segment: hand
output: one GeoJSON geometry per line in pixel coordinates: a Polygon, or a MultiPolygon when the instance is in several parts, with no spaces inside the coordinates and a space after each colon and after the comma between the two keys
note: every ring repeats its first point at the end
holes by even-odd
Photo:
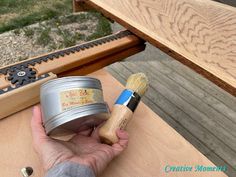
{"type": "Polygon", "coordinates": [[[117,130],[117,135],[119,139],[118,143],[114,144],[111,146],[105,144],[101,144],[99,140],[98,133],[98,127],[94,130],[88,130],[81,132],[77,134],[72,138],[68,141],[55,140],[46,135],[45,131],[42,124],[42,120],[41,111],[39,106],[35,106],[33,111],[33,115],[31,123],[34,147],[37,152],[40,156],[42,160],[43,164],[45,170],[48,170],[58,164],[64,162],[68,162],[68,161],[88,166],[93,170],[96,176],[98,176],[105,169],[108,164],[114,157],[118,155],[127,147],[128,141],[128,136],[127,132],[121,130],[117,130]]]}

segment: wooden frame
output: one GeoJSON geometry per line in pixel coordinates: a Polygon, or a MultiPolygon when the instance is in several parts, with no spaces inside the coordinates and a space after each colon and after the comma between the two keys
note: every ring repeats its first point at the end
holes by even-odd
{"type": "MultiPolygon", "coordinates": [[[[106,16],[121,24],[134,33],[184,64],[195,70],[197,72],[213,82],[233,95],[236,96],[236,52],[236,46],[234,41],[236,41],[236,8],[232,7],[212,1],[196,0],[179,0],[143,1],[139,2],[138,0],[124,1],[120,0],[116,1],[110,0],[80,0],[80,1],[104,14],[106,16]],[[129,8],[133,10],[131,15],[129,8]],[[134,14],[140,14],[137,16],[134,14]]],[[[77,7],[79,4],[75,4],[77,7]]]]}
{"type": "Polygon", "coordinates": [[[56,77],[56,75],[62,76],[69,75],[66,73],[76,73],[76,75],[84,75],[102,68],[107,65],[127,57],[144,50],[145,48],[144,41],[127,31],[123,31],[113,35],[108,36],[76,46],[54,52],[38,57],[10,65],[0,69],[0,89],[3,93],[0,94],[0,103],[1,107],[0,114],[0,119],[21,110],[38,102],[39,100],[39,89],[41,84],[56,77]],[[33,72],[32,77],[36,77],[34,79],[26,78],[25,82],[28,79],[30,83],[27,85],[17,86],[18,82],[15,79],[20,71],[27,75],[30,68],[33,72]],[[11,73],[13,80],[9,81],[9,76],[11,73]]]}

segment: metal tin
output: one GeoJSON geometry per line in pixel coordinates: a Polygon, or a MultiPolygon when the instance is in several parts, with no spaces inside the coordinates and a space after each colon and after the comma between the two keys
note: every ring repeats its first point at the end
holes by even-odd
{"type": "Polygon", "coordinates": [[[45,83],[41,86],[40,93],[40,98],[42,109],[43,117],[43,121],[45,128],[47,134],[57,134],[68,130],[73,131],[80,131],[88,127],[95,126],[102,121],[107,119],[109,115],[109,109],[106,103],[104,102],[103,97],[101,82],[97,79],[89,77],[81,76],[73,76],[71,77],[67,77],[51,80],[45,83]]]}

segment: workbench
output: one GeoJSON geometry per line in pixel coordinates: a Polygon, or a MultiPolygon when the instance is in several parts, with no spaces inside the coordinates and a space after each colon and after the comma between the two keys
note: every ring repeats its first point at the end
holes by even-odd
{"type": "MultiPolygon", "coordinates": [[[[201,177],[214,175],[214,177],[222,177],[227,176],[221,172],[193,172],[174,172],[166,173],[164,168],[168,165],[183,166],[193,166],[193,169],[196,165],[211,166],[215,165],[211,162],[157,115],[144,104],[142,102],[138,107],[130,124],[128,125],[127,130],[129,133],[130,141],[127,149],[109,165],[102,176],[103,177],[152,177],[175,176],[183,177],[184,176],[197,176],[201,177]]],[[[20,169],[26,166],[30,166],[34,168],[34,177],[41,177],[44,173],[38,156],[35,152],[32,146],[32,139],[30,126],[30,122],[32,114],[32,107],[30,107],[4,119],[0,123],[1,161],[0,165],[1,175],[5,177],[20,176],[20,169]]],[[[101,80],[104,92],[104,98],[108,103],[111,109],[114,102],[124,87],[108,73],[103,70],[99,70],[89,75],[101,80]]]]}

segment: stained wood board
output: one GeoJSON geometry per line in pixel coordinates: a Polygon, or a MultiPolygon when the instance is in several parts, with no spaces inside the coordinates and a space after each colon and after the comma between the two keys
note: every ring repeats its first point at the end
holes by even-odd
{"type": "Polygon", "coordinates": [[[131,31],[154,45],[209,79],[236,97],[236,12],[236,8],[209,0],[148,0],[144,1],[138,0],[86,0],[84,2],[100,11],[105,15],[121,24],[131,31]]]}
{"type": "MultiPolygon", "coordinates": [[[[76,52],[46,61],[42,61],[41,64],[37,63],[33,66],[28,66],[34,69],[38,76],[51,72],[55,74],[63,75],[63,77],[67,73],[71,74],[71,70],[77,71],[75,72],[80,75],[84,75],[92,72],[102,68],[109,64],[128,57],[128,56],[133,55],[145,49],[145,45],[142,40],[134,35],[129,35],[124,37],[92,47],[88,49],[81,50],[76,52]]],[[[1,119],[34,104],[38,102],[39,98],[39,93],[40,92],[35,92],[35,88],[38,91],[40,86],[43,82],[37,82],[37,84],[32,83],[27,85],[10,91],[0,95],[0,105],[2,108],[0,111],[0,119],[1,119]],[[7,103],[4,101],[8,100],[7,103]]],[[[0,74],[0,89],[5,89],[11,85],[11,82],[7,80],[7,75],[0,74]]],[[[25,61],[17,63],[17,64],[21,64],[25,62],[25,61]]],[[[50,55],[49,53],[44,56],[50,55]]],[[[28,62],[33,60],[29,59],[28,62]]],[[[9,67],[15,65],[9,65],[9,67]]],[[[91,41],[87,43],[94,42],[91,41]]]]}
{"type": "Polygon", "coordinates": [[[57,74],[68,71],[72,68],[80,67],[84,67],[84,65],[86,65],[91,62],[95,62],[98,60],[117,53],[122,52],[129,49],[129,48],[136,47],[143,45],[141,40],[135,36],[131,35],[117,40],[111,41],[101,45],[82,51],[76,52],[74,54],[66,55],[68,56],[61,57],[55,60],[50,60],[46,62],[42,62],[41,64],[36,64],[34,67],[37,71],[38,74],[44,74],[50,72],[54,72],[52,73],[57,74]]]}
{"type": "MultiPolygon", "coordinates": [[[[210,161],[167,124],[157,115],[148,108],[145,104],[141,103],[138,107],[133,119],[128,126],[127,130],[130,135],[129,147],[117,158],[113,160],[101,176],[104,177],[121,177],[140,176],[145,177],[168,176],[178,176],[176,177],[192,176],[207,177],[214,174],[214,177],[225,177],[226,175],[221,172],[213,172],[215,173],[204,172],[200,173],[192,172],[165,173],[163,168],[167,165],[196,165],[213,166],[214,164],[210,161]]],[[[20,176],[20,168],[27,166],[32,166],[34,169],[34,177],[40,177],[44,175],[39,159],[32,146],[32,139],[30,127],[30,121],[32,114],[32,108],[29,108],[0,121],[0,144],[1,142],[0,151],[1,160],[0,165],[1,176],[7,177],[20,176]]],[[[109,74],[103,70],[100,70],[90,75],[101,80],[104,92],[104,96],[110,107],[111,107],[115,100],[122,90],[123,86],[109,74]]]]}

